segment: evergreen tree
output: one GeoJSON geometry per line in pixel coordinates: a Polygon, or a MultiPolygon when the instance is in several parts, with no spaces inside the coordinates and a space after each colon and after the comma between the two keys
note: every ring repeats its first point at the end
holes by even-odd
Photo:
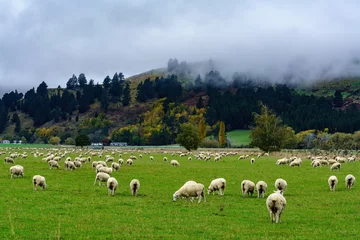
{"type": "Polygon", "coordinates": [[[108,89],[111,87],[111,80],[109,76],[105,76],[107,77],[103,80],[103,88],[108,89]]]}
{"type": "Polygon", "coordinates": [[[87,80],[84,73],[81,73],[78,78],[78,82],[80,87],[83,88],[87,85],[87,80]]]}
{"type": "Polygon", "coordinates": [[[336,89],[334,96],[333,103],[334,107],[339,108],[343,106],[343,100],[341,91],[337,90],[336,89]]]}
{"type": "Polygon", "coordinates": [[[199,74],[195,80],[195,84],[194,88],[195,92],[197,92],[201,91],[201,90],[203,86],[203,82],[200,75],[199,74]]]}
{"type": "Polygon", "coordinates": [[[126,82],[125,84],[124,93],[123,91],[122,105],[124,106],[128,106],[130,103],[131,99],[130,90],[130,86],[129,82],[126,82]]]}
{"type": "Polygon", "coordinates": [[[48,88],[47,84],[43,81],[38,87],[36,91],[36,93],[43,97],[48,97],[48,91],[47,87],[48,88]]]}
{"type": "Polygon", "coordinates": [[[118,101],[121,97],[122,93],[122,86],[120,82],[119,77],[117,73],[116,72],[111,82],[111,86],[110,87],[109,92],[112,96],[112,99],[114,103],[118,101]]]}
{"type": "Polygon", "coordinates": [[[8,108],[6,108],[6,107],[2,100],[0,98],[0,132],[1,134],[4,130],[9,119],[8,114],[8,108]]]}
{"type": "Polygon", "coordinates": [[[19,119],[19,117],[17,113],[14,113],[11,119],[12,124],[13,123],[16,123],[19,119]]]}
{"type": "Polygon", "coordinates": [[[74,89],[78,86],[78,82],[77,77],[73,74],[72,76],[68,81],[66,85],[67,85],[67,89],[74,89]]]}
{"type": "Polygon", "coordinates": [[[108,110],[109,104],[108,95],[108,91],[104,90],[102,91],[101,102],[101,107],[104,112],[107,112],[108,110]]]}
{"type": "Polygon", "coordinates": [[[198,101],[196,105],[196,106],[198,109],[203,108],[204,108],[204,106],[202,97],[201,95],[198,99],[198,101]]]}
{"type": "Polygon", "coordinates": [[[218,135],[219,142],[221,147],[225,147],[226,145],[226,139],[225,126],[224,122],[220,121],[219,125],[220,127],[218,135]]]}
{"type": "Polygon", "coordinates": [[[81,147],[90,145],[91,144],[89,136],[85,135],[80,135],[76,137],[75,141],[75,145],[77,146],[81,146],[81,147]]]}

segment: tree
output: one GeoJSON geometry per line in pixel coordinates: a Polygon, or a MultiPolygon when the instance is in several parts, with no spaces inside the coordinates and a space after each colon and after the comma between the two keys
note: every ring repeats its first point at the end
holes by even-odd
{"type": "Polygon", "coordinates": [[[198,132],[199,130],[198,134],[201,140],[201,141],[205,139],[206,135],[206,125],[204,117],[203,119],[202,117],[198,125],[198,132]]]}
{"type": "Polygon", "coordinates": [[[219,142],[221,147],[225,147],[226,145],[226,139],[225,126],[224,122],[220,121],[219,125],[220,127],[218,135],[219,142]]]}
{"type": "Polygon", "coordinates": [[[334,96],[333,103],[334,107],[339,108],[343,106],[343,99],[341,91],[337,90],[336,89],[334,96]]]}
{"type": "Polygon", "coordinates": [[[294,135],[291,133],[292,129],[282,124],[282,120],[278,117],[266,106],[261,103],[260,108],[261,106],[261,115],[254,113],[254,121],[256,126],[251,131],[250,137],[251,141],[250,146],[258,147],[262,150],[267,152],[272,151],[278,151],[282,149],[284,145],[287,141],[287,137],[294,135]]]}
{"type": "Polygon", "coordinates": [[[75,145],[75,140],[74,139],[69,137],[70,138],[65,139],[65,145],[75,145]]]}
{"type": "Polygon", "coordinates": [[[129,105],[131,100],[130,91],[130,85],[127,81],[125,84],[125,87],[123,93],[122,104],[123,106],[127,106],[129,105]]]}
{"type": "Polygon", "coordinates": [[[188,123],[184,124],[183,123],[180,127],[180,132],[178,135],[176,139],[176,142],[187,149],[188,151],[195,150],[198,148],[201,142],[201,140],[198,134],[198,129],[194,126],[188,123]]]}
{"type": "Polygon", "coordinates": [[[85,135],[80,135],[76,137],[75,141],[75,145],[77,146],[81,146],[81,147],[90,145],[91,144],[89,136],[85,135]]]}
{"type": "Polygon", "coordinates": [[[84,73],[81,73],[78,78],[78,82],[80,87],[83,88],[86,86],[87,82],[87,80],[84,73]]]}
{"type": "Polygon", "coordinates": [[[108,95],[108,91],[107,90],[103,90],[102,92],[101,99],[101,107],[105,113],[108,111],[109,103],[108,95]]]}
{"type": "Polygon", "coordinates": [[[103,80],[103,86],[105,89],[109,89],[111,86],[111,80],[109,76],[105,76],[107,77],[103,80]]]}
{"type": "Polygon", "coordinates": [[[203,108],[204,108],[204,106],[202,96],[200,96],[196,105],[196,106],[198,109],[203,108]]]}
{"type": "Polygon", "coordinates": [[[60,143],[60,138],[55,136],[54,136],[50,138],[49,143],[49,144],[54,145],[59,145],[60,143]]]}
{"type": "Polygon", "coordinates": [[[73,89],[77,87],[78,83],[77,77],[73,74],[72,76],[68,81],[66,85],[67,85],[67,89],[73,89]]]}
{"type": "Polygon", "coordinates": [[[15,127],[14,131],[15,133],[19,133],[21,130],[21,124],[20,119],[18,116],[15,123],[15,127]]]}

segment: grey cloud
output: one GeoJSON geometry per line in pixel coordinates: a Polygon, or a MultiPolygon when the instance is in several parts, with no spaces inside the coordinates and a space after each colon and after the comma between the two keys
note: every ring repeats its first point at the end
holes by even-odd
{"type": "Polygon", "coordinates": [[[249,72],[276,80],[281,79],[284,74],[291,74],[300,80],[311,80],[322,77],[359,74],[360,67],[354,63],[360,52],[360,32],[358,28],[360,3],[354,0],[344,1],[289,1],[281,0],[267,1],[263,0],[255,1],[221,1],[209,0],[189,1],[181,0],[167,1],[163,0],[107,1],[84,0],[74,1],[0,0],[1,9],[0,16],[0,79],[1,89],[18,89],[25,90],[44,81],[51,87],[64,86],[70,75],[84,72],[88,78],[101,82],[105,76],[121,71],[127,76],[156,68],[165,66],[168,59],[174,57],[188,62],[214,59],[223,75],[230,76],[235,71],[249,72]]]}

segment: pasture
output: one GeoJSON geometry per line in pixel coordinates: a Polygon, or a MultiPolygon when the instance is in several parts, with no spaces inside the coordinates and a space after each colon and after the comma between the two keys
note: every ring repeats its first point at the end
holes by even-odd
{"type": "MultiPolygon", "coordinates": [[[[42,161],[42,157],[35,158],[28,149],[28,159],[15,158],[15,163],[25,167],[25,177],[10,179],[9,168],[14,164],[4,164],[5,155],[1,155],[0,174],[1,194],[0,239],[179,239],[360,239],[360,231],[358,227],[360,223],[360,183],[356,182],[352,190],[346,190],[344,178],[350,173],[360,180],[360,162],[342,164],[341,172],[331,172],[327,166],[315,169],[310,166],[310,161],[303,159],[302,167],[276,166],[276,156],[256,158],[255,164],[251,165],[249,159],[237,160],[239,155],[223,157],[219,162],[193,160],[189,162],[186,157],[172,156],[170,152],[166,154],[160,153],[143,154],[143,158],[135,160],[133,166],[122,165],[120,171],[110,174],[120,182],[114,197],[108,195],[106,186],[94,185],[95,172],[89,163],[83,164],[82,168],[71,171],[64,170],[64,157],[60,162],[61,169],[50,170],[46,162],[42,161]],[[228,181],[224,196],[206,194],[206,203],[192,203],[183,199],[172,202],[172,196],[187,180],[194,180],[208,187],[211,181],[221,176],[228,181]],[[287,180],[288,187],[284,195],[288,203],[279,224],[271,224],[269,214],[265,204],[266,198],[274,189],[274,182],[278,177],[287,180]],[[240,182],[245,179],[249,179],[255,183],[260,180],[267,182],[268,190],[264,199],[258,199],[256,193],[251,197],[241,197],[240,182]],[[36,173],[46,177],[47,189],[33,191],[32,178],[36,173]],[[135,178],[139,179],[141,184],[138,197],[131,196],[129,186],[130,181],[135,178]],[[327,180],[331,175],[337,175],[339,182],[335,192],[330,192],[327,180]],[[169,162],[163,162],[163,156],[180,161],[181,167],[172,167],[169,162]],[[154,163],[148,159],[150,155],[154,156],[154,163]]],[[[131,155],[140,155],[123,151],[122,157],[125,161],[131,155]]],[[[73,160],[79,153],[68,154],[73,160]]],[[[37,151],[46,153],[50,149],[38,149],[37,151]]],[[[92,155],[92,161],[101,159],[92,155]]],[[[115,153],[115,160],[119,159],[119,153],[115,153]]],[[[22,153],[24,149],[16,150],[22,153]]]]}
{"type": "Polygon", "coordinates": [[[230,140],[232,145],[234,146],[249,145],[251,141],[250,136],[250,130],[234,130],[232,131],[226,132],[226,135],[229,140],[230,140]]]}

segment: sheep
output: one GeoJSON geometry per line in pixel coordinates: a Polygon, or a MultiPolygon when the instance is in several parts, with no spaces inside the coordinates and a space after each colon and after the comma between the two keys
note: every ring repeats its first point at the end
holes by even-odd
{"type": "Polygon", "coordinates": [[[153,161],[154,161],[154,157],[152,156],[150,156],[150,160],[153,161]]]}
{"type": "Polygon", "coordinates": [[[17,165],[10,167],[10,171],[11,177],[12,179],[14,175],[23,177],[24,175],[24,167],[20,165],[17,165]]]}
{"type": "Polygon", "coordinates": [[[282,196],[285,191],[287,187],[287,182],[283,179],[280,178],[276,180],[275,183],[275,187],[278,191],[280,189],[282,196]]]}
{"type": "Polygon", "coordinates": [[[338,161],[337,163],[332,164],[331,168],[330,166],[330,171],[336,170],[340,171],[341,165],[338,161]]]}
{"type": "Polygon", "coordinates": [[[316,160],[315,161],[311,161],[313,162],[311,163],[314,168],[320,167],[321,165],[320,161],[316,160]]]}
{"type": "MultiPolygon", "coordinates": [[[[178,190],[173,194],[173,201],[176,201],[179,197],[183,197],[188,199],[190,197],[198,197],[198,203],[200,203],[202,198],[205,199],[202,201],[206,202],[206,199],[204,191],[205,188],[203,184],[199,183],[197,183],[194,181],[188,181],[178,190]]],[[[190,200],[193,202],[193,199],[190,200]]]]}
{"type": "Polygon", "coordinates": [[[47,186],[46,183],[45,177],[38,175],[36,175],[32,177],[33,182],[34,190],[37,190],[37,186],[38,186],[43,190],[45,190],[47,186]]]}
{"type": "Polygon", "coordinates": [[[121,167],[123,165],[124,161],[124,160],[120,158],[118,161],[118,162],[120,165],[121,167]]]}
{"type": "Polygon", "coordinates": [[[93,169],[97,167],[96,166],[98,165],[98,162],[97,161],[93,161],[92,163],[92,167],[93,169]]]}
{"type": "Polygon", "coordinates": [[[65,161],[65,168],[66,170],[70,169],[71,170],[75,170],[76,168],[75,164],[74,163],[74,162],[69,161],[65,161]]]}
{"type": "Polygon", "coordinates": [[[241,189],[243,197],[245,197],[246,194],[248,194],[248,196],[252,196],[253,193],[255,189],[255,185],[252,181],[248,180],[243,180],[241,184],[241,189]]]}
{"type": "Polygon", "coordinates": [[[239,156],[238,160],[245,159],[247,157],[244,155],[240,155],[242,156],[239,156]]]}
{"type": "Polygon", "coordinates": [[[171,162],[170,162],[172,166],[176,167],[180,166],[179,162],[176,160],[171,160],[171,162]]]}
{"type": "Polygon", "coordinates": [[[271,224],[272,223],[274,222],[279,223],[280,221],[280,217],[286,206],[286,199],[283,197],[281,189],[279,192],[279,190],[269,195],[266,201],[266,205],[268,210],[270,213],[271,224]]]}
{"type": "Polygon", "coordinates": [[[109,174],[111,174],[113,170],[114,169],[107,167],[99,167],[101,168],[97,169],[98,174],[99,172],[103,172],[109,174]]]}
{"type": "Polygon", "coordinates": [[[352,174],[348,174],[345,178],[345,182],[348,189],[351,189],[352,188],[354,184],[356,179],[355,178],[352,174]]]}
{"type": "Polygon", "coordinates": [[[140,184],[139,180],[135,179],[133,179],[130,183],[130,191],[131,191],[133,196],[137,196],[138,195],[139,187],[140,189],[140,184]]]}
{"type": "Polygon", "coordinates": [[[288,164],[289,159],[285,158],[281,158],[283,159],[278,159],[276,163],[276,165],[280,166],[278,165],[284,165],[288,164]]]}
{"type": "Polygon", "coordinates": [[[293,160],[289,165],[291,167],[297,166],[300,167],[302,162],[303,161],[299,158],[297,158],[293,160]]]}
{"type": "Polygon", "coordinates": [[[167,156],[166,158],[165,156],[163,159],[164,162],[167,162],[168,160],[167,156]]]}
{"type": "Polygon", "coordinates": [[[118,186],[118,182],[117,181],[114,177],[109,177],[111,178],[108,178],[107,182],[107,186],[109,195],[115,196],[114,195],[116,190],[118,186]]]}
{"type": "Polygon", "coordinates": [[[52,167],[59,169],[60,169],[60,167],[57,161],[53,160],[50,160],[48,163],[50,169],[54,168],[52,167]]]}
{"type": "Polygon", "coordinates": [[[82,164],[82,162],[78,160],[73,162],[76,168],[81,168],[82,164]]]}
{"type": "Polygon", "coordinates": [[[95,178],[94,185],[96,184],[96,181],[99,181],[99,186],[101,186],[101,182],[106,182],[110,177],[110,175],[106,173],[102,172],[101,172],[97,173],[97,174],[95,178]]]}
{"type": "Polygon", "coordinates": [[[338,180],[336,176],[330,176],[328,180],[328,183],[331,191],[335,191],[335,188],[338,183],[338,180]]]}
{"type": "Polygon", "coordinates": [[[192,161],[192,157],[190,157],[192,156],[188,157],[188,161],[192,161]]]}
{"type": "Polygon", "coordinates": [[[97,161],[98,165],[103,165],[101,166],[107,167],[107,165],[105,161],[98,161],[98,163],[97,161]]]}
{"type": "Polygon", "coordinates": [[[106,159],[106,163],[109,162],[113,162],[114,161],[114,157],[109,157],[107,158],[106,159]]]}
{"type": "Polygon", "coordinates": [[[115,162],[113,162],[111,166],[114,170],[114,171],[118,171],[120,168],[120,164],[115,162]]]}
{"type": "Polygon", "coordinates": [[[131,166],[133,164],[133,160],[129,159],[126,161],[126,164],[131,166]]]}
{"type": "Polygon", "coordinates": [[[210,183],[210,184],[208,188],[208,194],[213,193],[214,196],[215,192],[216,191],[218,190],[218,195],[224,195],[224,191],[226,187],[226,180],[223,178],[218,178],[214,180],[210,183]]]}
{"type": "Polygon", "coordinates": [[[5,157],[4,162],[5,163],[13,163],[14,164],[15,163],[13,159],[14,158],[9,157],[5,157]]]}
{"type": "Polygon", "coordinates": [[[253,164],[255,163],[255,159],[253,158],[251,158],[250,163],[253,164]]]}
{"type": "Polygon", "coordinates": [[[258,193],[258,198],[264,198],[264,195],[267,190],[267,185],[264,181],[260,181],[256,183],[256,190],[258,193]]]}

